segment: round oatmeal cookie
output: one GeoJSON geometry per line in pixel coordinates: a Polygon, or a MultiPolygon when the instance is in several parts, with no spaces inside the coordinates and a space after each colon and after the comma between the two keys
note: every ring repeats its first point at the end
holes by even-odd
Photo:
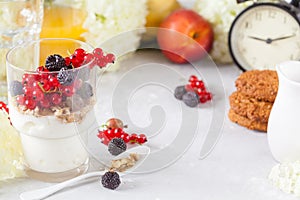
{"type": "Polygon", "coordinates": [[[254,121],[242,116],[237,114],[231,109],[230,108],[228,115],[229,119],[233,122],[245,127],[249,129],[254,130],[265,132],[267,131],[267,123],[264,122],[254,121]]]}
{"type": "Polygon", "coordinates": [[[250,97],[247,96],[240,92],[235,91],[229,97],[231,109],[237,114],[241,116],[245,117],[253,121],[255,121],[267,123],[269,118],[270,113],[273,105],[273,103],[263,101],[259,101],[254,98],[250,97]]]}
{"type": "Polygon", "coordinates": [[[260,101],[274,102],[275,99],[277,94],[278,88],[278,79],[277,72],[273,70],[250,70],[252,71],[247,71],[240,75],[237,79],[235,83],[237,90],[242,93],[248,96],[256,99],[260,101]]]}

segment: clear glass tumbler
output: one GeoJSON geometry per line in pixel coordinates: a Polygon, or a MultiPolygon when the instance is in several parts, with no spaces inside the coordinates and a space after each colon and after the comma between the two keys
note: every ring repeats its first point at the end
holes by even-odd
{"type": "Polygon", "coordinates": [[[5,101],[7,93],[6,87],[6,77],[5,56],[8,50],[12,47],[27,41],[34,40],[38,39],[41,28],[43,17],[43,0],[0,0],[0,99],[5,101]]]}
{"type": "Polygon", "coordinates": [[[93,48],[89,45],[81,41],[70,39],[41,39],[36,41],[25,43],[15,47],[8,52],[7,59],[8,101],[9,105],[11,122],[15,128],[19,131],[25,158],[27,174],[32,178],[50,182],[59,182],[79,175],[85,172],[88,168],[88,163],[89,157],[84,145],[86,141],[88,128],[95,122],[95,116],[93,108],[96,102],[95,88],[96,84],[96,74],[97,70],[93,63],[93,57],[88,61],[83,61],[83,65],[77,68],[70,68],[62,70],[67,77],[72,77],[65,83],[61,82],[58,76],[58,71],[53,71],[47,72],[35,69],[42,65],[45,66],[45,61],[48,55],[58,54],[65,58],[69,56],[78,48],[82,48],[87,52],[92,52],[93,48]]]}

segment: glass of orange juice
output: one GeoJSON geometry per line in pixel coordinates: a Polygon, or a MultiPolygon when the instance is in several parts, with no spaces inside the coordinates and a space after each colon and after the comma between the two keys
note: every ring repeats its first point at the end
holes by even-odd
{"type": "Polygon", "coordinates": [[[86,17],[86,13],[84,3],[85,5],[85,0],[45,0],[44,5],[44,16],[40,38],[71,38],[79,40],[83,40],[80,35],[85,31],[82,27],[84,21],[86,17]]]}
{"type": "MultiPolygon", "coordinates": [[[[85,0],[44,0],[44,16],[40,38],[69,38],[83,41],[81,34],[85,32],[82,26],[87,14],[85,8],[85,0]]],[[[59,45],[51,43],[46,46],[54,45],[50,48],[53,50],[60,51],[62,46],[66,47],[65,46],[69,44],[63,44],[59,45]]],[[[47,52],[41,52],[41,57],[47,52]]]]}

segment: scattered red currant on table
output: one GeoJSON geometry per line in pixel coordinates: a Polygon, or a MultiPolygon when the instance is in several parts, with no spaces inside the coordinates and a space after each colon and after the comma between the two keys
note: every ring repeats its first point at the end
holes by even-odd
{"type": "Polygon", "coordinates": [[[98,138],[100,138],[103,144],[107,145],[113,138],[119,138],[123,139],[126,144],[130,143],[131,144],[143,144],[147,142],[147,138],[145,134],[140,134],[138,135],[134,133],[132,134],[126,133],[123,128],[127,127],[128,126],[124,126],[122,121],[121,120],[116,118],[111,118],[113,119],[109,119],[103,127],[104,127],[104,129],[98,131],[98,138]]]}
{"type": "Polygon", "coordinates": [[[9,110],[7,106],[4,102],[0,101],[0,110],[3,110],[7,113],[9,113],[9,110]]]}
{"type": "Polygon", "coordinates": [[[207,90],[205,85],[203,81],[198,79],[197,76],[193,75],[192,74],[189,78],[189,82],[187,85],[183,86],[178,86],[175,90],[174,94],[175,98],[185,101],[183,102],[190,107],[195,107],[200,103],[205,103],[208,101],[212,100],[212,94],[208,91],[207,90]]]}
{"type": "MultiPolygon", "coordinates": [[[[0,110],[2,110],[6,112],[8,114],[9,114],[9,110],[7,106],[4,102],[0,101],[0,110]]],[[[11,126],[12,124],[10,120],[10,118],[8,115],[8,121],[9,119],[11,126]]]]}

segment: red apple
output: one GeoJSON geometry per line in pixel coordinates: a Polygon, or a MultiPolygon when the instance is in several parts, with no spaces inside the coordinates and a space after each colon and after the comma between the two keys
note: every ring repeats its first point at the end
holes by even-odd
{"type": "Polygon", "coordinates": [[[211,50],[213,41],[213,31],[212,27],[208,21],[198,14],[192,10],[186,9],[180,9],[173,12],[162,22],[158,31],[157,38],[160,48],[165,56],[170,60],[176,63],[185,63],[194,61],[199,60],[205,56],[211,50]]]}

